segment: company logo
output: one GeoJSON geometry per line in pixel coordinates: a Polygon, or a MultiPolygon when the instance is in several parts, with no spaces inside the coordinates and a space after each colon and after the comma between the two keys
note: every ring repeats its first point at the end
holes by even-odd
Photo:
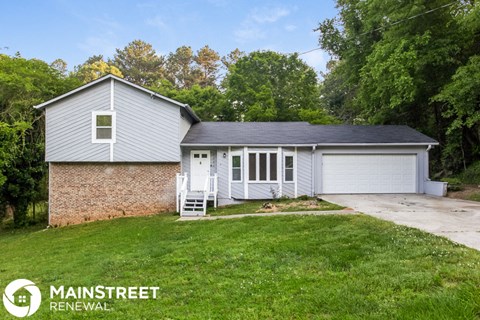
{"type": "Polygon", "coordinates": [[[34,283],[29,280],[25,279],[17,279],[7,285],[4,292],[3,297],[3,302],[5,307],[8,312],[14,316],[21,318],[33,315],[40,307],[41,299],[41,293],[38,287],[34,283]],[[29,299],[29,306],[19,306],[15,303],[22,304],[26,304],[29,299]],[[18,291],[22,291],[17,295],[18,301],[15,301],[15,295],[18,291]],[[29,296],[26,295],[28,291],[29,296]]]}

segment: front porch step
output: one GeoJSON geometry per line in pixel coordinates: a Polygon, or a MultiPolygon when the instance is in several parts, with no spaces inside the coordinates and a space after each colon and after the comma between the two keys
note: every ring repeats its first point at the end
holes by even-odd
{"type": "Polygon", "coordinates": [[[206,205],[206,201],[204,201],[204,197],[203,192],[188,192],[183,208],[182,216],[196,216],[203,215],[205,210],[206,205]]]}
{"type": "Polygon", "coordinates": [[[202,199],[202,201],[204,197],[204,193],[200,191],[189,191],[187,194],[187,199],[202,199]]]}

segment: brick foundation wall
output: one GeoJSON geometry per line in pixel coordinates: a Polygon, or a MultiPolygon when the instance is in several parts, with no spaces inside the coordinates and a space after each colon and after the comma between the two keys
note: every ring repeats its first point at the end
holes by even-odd
{"type": "Polygon", "coordinates": [[[175,210],[175,203],[176,173],[180,172],[180,163],[50,163],[49,208],[49,223],[53,226],[61,226],[81,223],[89,221],[102,220],[125,216],[140,216],[175,210]]]}

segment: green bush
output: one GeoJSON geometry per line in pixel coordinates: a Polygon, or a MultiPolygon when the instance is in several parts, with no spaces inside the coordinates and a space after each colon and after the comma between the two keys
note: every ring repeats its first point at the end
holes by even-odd
{"type": "Polygon", "coordinates": [[[468,184],[480,184],[480,161],[477,161],[472,164],[462,173],[459,176],[463,183],[468,184]]]}
{"type": "Polygon", "coordinates": [[[463,187],[462,182],[460,179],[456,178],[442,178],[441,181],[449,183],[447,187],[448,191],[459,191],[463,190],[463,187]]]}

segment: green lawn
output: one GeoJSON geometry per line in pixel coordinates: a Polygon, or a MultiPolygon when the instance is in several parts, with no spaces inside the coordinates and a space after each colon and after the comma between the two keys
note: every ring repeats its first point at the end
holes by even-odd
{"type": "Polygon", "coordinates": [[[479,201],[480,203],[480,193],[475,193],[471,194],[467,196],[467,200],[475,201],[479,201]]]}
{"type": "Polygon", "coordinates": [[[211,207],[207,208],[207,214],[214,216],[257,213],[264,212],[284,212],[307,211],[320,211],[339,210],[344,209],[344,207],[322,200],[318,200],[314,198],[307,198],[303,199],[289,199],[267,200],[252,200],[239,204],[228,205],[215,208],[211,207]],[[275,207],[272,209],[265,209],[261,206],[266,203],[272,204],[275,207]]]}
{"type": "MultiPolygon", "coordinates": [[[[480,253],[452,243],[445,239],[362,215],[336,216],[292,216],[258,217],[228,220],[176,222],[177,217],[169,214],[142,218],[125,218],[48,230],[4,232],[0,235],[0,289],[16,278],[29,278],[40,287],[44,298],[40,310],[31,319],[335,319],[472,319],[480,316],[480,253]],[[110,312],[50,312],[48,292],[50,285],[59,286],[160,286],[158,300],[109,300],[110,312]]],[[[12,318],[0,305],[0,318],[12,318]]]]}

